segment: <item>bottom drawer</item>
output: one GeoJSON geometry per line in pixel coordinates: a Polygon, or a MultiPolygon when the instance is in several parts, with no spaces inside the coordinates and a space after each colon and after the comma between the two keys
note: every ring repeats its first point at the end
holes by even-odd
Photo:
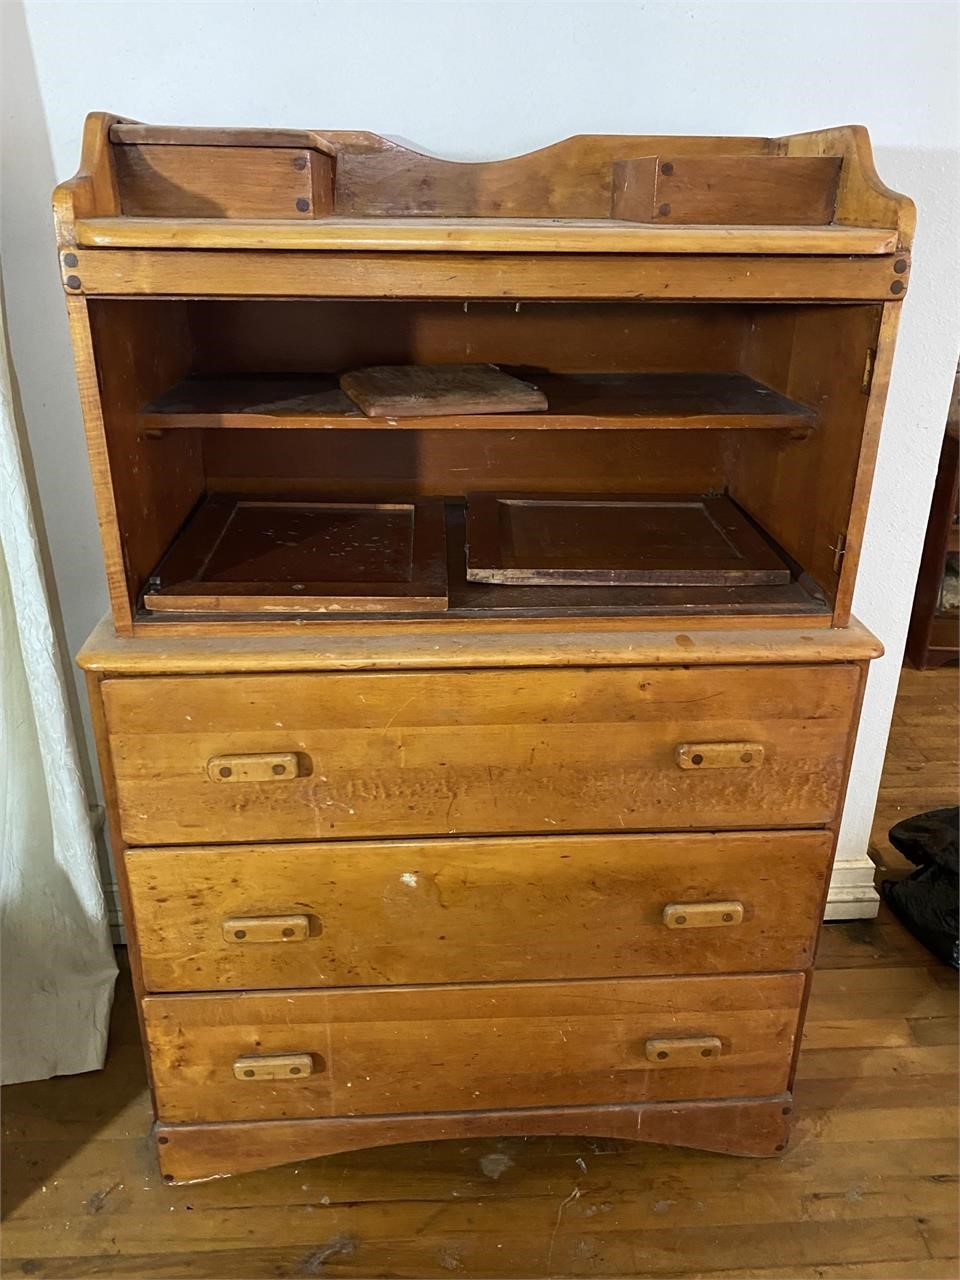
{"type": "Polygon", "coordinates": [[[191,1122],[536,1107],[773,1095],[786,1089],[804,982],[803,974],[637,979],[421,988],[342,989],[249,994],[146,997],[143,1004],[160,1121],[191,1122]]]}

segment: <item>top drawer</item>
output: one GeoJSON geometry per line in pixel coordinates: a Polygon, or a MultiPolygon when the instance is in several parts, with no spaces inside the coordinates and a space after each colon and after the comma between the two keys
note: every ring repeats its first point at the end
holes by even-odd
{"type": "Polygon", "coordinates": [[[829,666],[534,669],[358,674],[331,673],[107,679],[102,687],[122,832],[130,845],[415,835],[785,827],[827,825],[837,810],[861,673],[855,663],[829,666]]]}

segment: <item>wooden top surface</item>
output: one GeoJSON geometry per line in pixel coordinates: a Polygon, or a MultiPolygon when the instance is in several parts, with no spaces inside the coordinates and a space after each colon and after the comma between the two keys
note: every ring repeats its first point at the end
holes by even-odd
{"type": "Polygon", "coordinates": [[[208,674],[253,671],[372,670],[564,666],[715,665],[726,663],[811,663],[867,660],[881,656],[883,645],[856,620],[844,629],[765,629],[755,628],[697,629],[583,626],[519,627],[515,624],[487,624],[481,629],[470,623],[432,622],[377,624],[375,632],[369,623],[326,624],[286,636],[246,635],[117,638],[109,615],[100,622],[78,655],[78,665],[89,671],[120,674],[208,674]]]}
{"type": "Polygon", "coordinates": [[[328,217],[298,221],[275,219],[123,217],[95,217],[75,222],[76,243],[82,247],[109,248],[339,251],[416,252],[676,253],[685,254],[886,255],[897,250],[897,229],[831,224],[821,226],[649,225],[608,219],[384,218],[328,217]]]}

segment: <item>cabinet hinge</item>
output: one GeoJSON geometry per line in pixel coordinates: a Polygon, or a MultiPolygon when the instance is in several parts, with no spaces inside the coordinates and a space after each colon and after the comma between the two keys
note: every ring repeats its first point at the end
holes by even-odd
{"type": "Polygon", "coordinates": [[[863,394],[869,394],[872,384],[877,353],[877,348],[868,348],[863,369],[861,385],[861,390],[863,394]]]}
{"type": "Polygon", "coordinates": [[[834,551],[833,564],[833,569],[835,573],[839,574],[841,569],[846,550],[847,538],[847,534],[844,530],[838,533],[835,544],[830,548],[834,551]]]}

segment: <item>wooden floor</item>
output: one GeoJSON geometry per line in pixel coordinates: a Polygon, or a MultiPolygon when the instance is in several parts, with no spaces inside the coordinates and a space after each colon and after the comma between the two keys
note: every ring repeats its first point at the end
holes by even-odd
{"type": "Polygon", "coordinates": [[[873,826],[871,853],[880,868],[880,879],[889,871],[895,877],[916,868],[890,846],[887,833],[896,822],[925,811],[956,804],[960,801],[960,710],[960,671],[953,665],[921,672],[905,666],[902,673],[873,826]]]}
{"type": "MultiPolygon", "coordinates": [[[[554,1139],[459,1141],[362,1152],[171,1189],[159,1180],[146,1139],[150,1116],[129,986],[121,983],[107,1068],[101,1073],[9,1088],[3,1092],[4,1277],[180,1277],[252,1280],[262,1277],[767,1277],[860,1277],[952,1280],[957,1274],[957,975],[940,965],[887,914],[877,921],[830,925],[824,930],[800,1069],[794,1137],[784,1158],[752,1160],[602,1140],[554,1139]]],[[[896,818],[956,800],[956,671],[904,675],[878,817],[877,842],[896,818]]]]}

